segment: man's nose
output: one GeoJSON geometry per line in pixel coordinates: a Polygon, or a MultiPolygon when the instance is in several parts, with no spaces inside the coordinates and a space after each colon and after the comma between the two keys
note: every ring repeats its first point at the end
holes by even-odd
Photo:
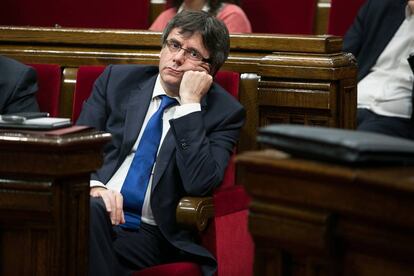
{"type": "Polygon", "coordinates": [[[185,54],[186,54],[185,50],[181,49],[180,49],[175,53],[174,60],[174,61],[180,63],[180,64],[184,63],[185,59],[185,54]]]}

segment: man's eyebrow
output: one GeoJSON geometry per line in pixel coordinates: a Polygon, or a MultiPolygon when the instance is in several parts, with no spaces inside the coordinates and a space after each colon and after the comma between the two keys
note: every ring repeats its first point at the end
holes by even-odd
{"type": "Polygon", "coordinates": [[[188,50],[196,52],[201,55],[200,51],[198,49],[191,47],[187,48],[188,50]]]}
{"type": "Polygon", "coordinates": [[[170,38],[172,39],[167,39],[175,43],[177,43],[181,45],[181,42],[174,38],[170,38]]]}

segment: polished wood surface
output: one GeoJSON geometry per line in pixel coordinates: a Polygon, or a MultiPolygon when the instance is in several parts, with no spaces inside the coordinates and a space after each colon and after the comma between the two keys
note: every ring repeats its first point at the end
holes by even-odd
{"type": "Polygon", "coordinates": [[[176,213],[177,223],[183,227],[200,232],[204,231],[208,225],[209,219],[214,217],[214,206],[212,197],[183,197],[180,201],[176,209],[176,213]]]}
{"type": "Polygon", "coordinates": [[[237,157],[237,162],[247,190],[252,199],[250,207],[249,226],[256,245],[255,266],[255,275],[339,275],[352,276],[379,275],[414,275],[414,216],[414,167],[389,166],[377,167],[350,167],[293,158],[279,151],[269,150],[246,152],[237,157]]]}
{"type": "Polygon", "coordinates": [[[104,144],[109,141],[110,135],[102,132],[88,131],[62,136],[49,136],[36,133],[23,133],[13,130],[4,130],[0,131],[0,275],[86,275],[88,262],[89,184],[90,173],[102,165],[102,156],[101,150],[104,144]]]}
{"type": "MultiPolygon", "coordinates": [[[[277,122],[347,128],[355,128],[356,100],[356,63],[352,56],[341,52],[342,38],[333,36],[314,36],[255,34],[238,35],[234,34],[231,38],[231,49],[228,61],[224,64],[223,69],[241,73],[239,93],[240,101],[246,108],[247,117],[238,146],[239,151],[256,149],[257,145],[255,139],[257,127],[277,122]]],[[[161,48],[160,41],[160,33],[155,32],[131,30],[41,28],[0,26],[0,53],[27,63],[50,63],[61,64],[63,73],[62,80],[61,112],[59,116],[70,117],[77,70],[80,65],[134,64],[158,64],[159,59],[158,55],[161,48]]]]}

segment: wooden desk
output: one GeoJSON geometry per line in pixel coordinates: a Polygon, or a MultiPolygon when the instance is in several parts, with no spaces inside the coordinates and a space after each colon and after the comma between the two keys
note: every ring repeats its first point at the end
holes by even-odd
{"type": "Polygon", "coordinates": [[[252,201],[250,206],[249,227],[254,239],[256,248],[255,263],[255,275],[382,275],[414,275],[414,167],[392,167],[354,168],[291,158],[273,150],[246,152],[238,156],[237,160],[243,181],[252,201]]]}
{"type": "Polygon", "coordinates": [[[86,275],[88,270],[89,188],[90,173],[101,166],[102,160],[101,150],[104,144],[109,141],[111,135],[101,132],[89,131],[63,136],[41,136],[33,134],[25,134],[0,130],[0,275],[86,275]]]}

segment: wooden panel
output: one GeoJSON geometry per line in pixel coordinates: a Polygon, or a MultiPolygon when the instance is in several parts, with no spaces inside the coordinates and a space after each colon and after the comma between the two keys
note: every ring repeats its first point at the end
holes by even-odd
{"type": "Polygon", "coordinates": [[[412,275],[414,271],[412,264],[414,253],[414,238],[412,234],[414,230],[414,219],[412,215],[414,208],[414,166],[383,166],[349,167],[333,164],[293,158],[279,151],[271,150],[253,152],[245,152],[237,157],[238,170],[252,201],[250,206],[249,227],[254,239],[256,247],[255,275],[341,275],[345,276],[364,275],[412,275]],[[277,258],[275,265],[270,262],[277,258]]]}
{"type": "Polygon", "coordinates": [[[315,16],[314,29],[314,34],[319,35],[327,34],[328,26],[329,15],[331,6],[331,1],[329,0],[319,0],[317,4],[316,17],[315,16]]]}
{"type": "Polygon", "coordinates": [[[63,136],[48,136],[40,134],[31,134],[8,130],[1,130],[0,136],[0,275],[87,275],[88,269],[88,234],[89,212],[89,181],[90,173],[102,165],[102,146],[111,139],[109,134],[93,131],[89,131],[63,136]]]}

